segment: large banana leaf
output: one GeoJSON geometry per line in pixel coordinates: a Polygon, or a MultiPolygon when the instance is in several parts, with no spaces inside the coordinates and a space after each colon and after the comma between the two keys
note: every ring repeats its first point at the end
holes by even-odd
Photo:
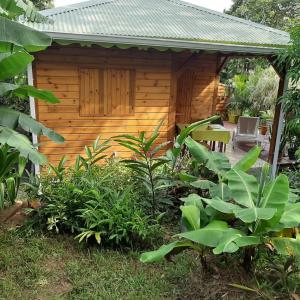
{"type": "Polygon", "coordinates": [[[182,218],[188,230],[195,230],[200,229],[200,210],[197,206],[193,205],[184,205],[186,206],[181,206],[180,208],[182,212],[182,218]]]}
{"type": "Polygon", "coordinates": [[[187,239],[191,241],[199,244],[204,246],[215,247],[217,246],[222,237],[229,228],[227,223],[223,221],[214,220],[206,226],[200,229],[192,231],[190,231],[178,234],[176,236],[187,239]]]}
{"type": "Polygon", "coordinates": [[[184,128],[176,138],[174,145],[174,148],[168,151],[167,155],[168,157],[172,157],[172,161],[173,159],[178,157],[181,151],[181,149],[185,141],[185,140],[189,135],[189,134],[200,126],[205,125],[207,125],[214,121],[218,120],[221,117],[219,116],[213,116],[209,118],[204,120],[198,121],[189,125],[188,127],[184,128]]]}
{"type": "Polygon", "coordinates": [[[6,127],[0,126],[0,144],[4,145],[6,144],[16,149],[20,152],[20,155],[32,161],[33,163],[38,164],[45,164],[47,161],[46,157],[43,154],[39,153],[26,136],[22,135],[10,128],[6,127]]]}
{"type": "Polygon", "coordinates": [[[29,52],[31,52],[43,50],[47,47],[51,45],[52,40],[49,36],[43,33],[30,28],[19,23],[0,16],[0,52],[8,52],[12,45],[21,47],[25,48],[29,52]]]}
{"type": "Polygon", "coordinates": [[[49,22],[48,18],[40,14],[34,6],[32,2],[27,0],[26,2],[22,0],[1,0],[0,4],[0,8],[3,10],[3,14],[8,17],[12,19],[14,19],[19,16],[23,16],[24,17],[28,20],[34,22],[49,22]]]}
{"type": "Polygon", "coordinates": [[[4,106],[0,106],[0,125],[13,129],[15,129],[20,126],[24,130],[35,134],[39,136],[43,135],[56,142],[60,143],[64,142],[64,138],[53,130],[46,127],[29,116],[20,112],[16,111],[4,106]]]}
{"type": "Polygon", "coordinates": [[[230,228],[224,235],[219,242],[218,246],[213,249],[213,253],[217,255],[223,253],[233,253],[239,250],[239,248],[249,246],[257,245],[261,243],[261,241],[259,237],[255,236],[247,236],[242,232],[241,231],[236,229],[230,228]]]}
{"type": "Polygon", "coordinates": [[[43,101],[54,104],[57,103],[61,102],[60,101],[52,92],[46,90],[40,89],[38,89],[32,86],[28,86],[27,85],[23,86],[20,86],[16,89],[14,90],[14,94],[17,96],[21,97],[26,98],[30,96],[43,101]]]}
{"type": "Polygon", "coordinates": [[[228,201],[232,199],[232,194],[228,186],[228,185],[223,182],[219,182],[221,183],[215,185],[211,187],[210,188],[210,194],[212,198],[219,198],[224,201],[228,201]]]}
{"type": "Polygon", "coordinates": [[[242,171],[233,169],[225,174],[228,181],[228,185],[232,193],[234,200],[241,205],[250,208],[255,207],[256,203],[255,204],[258,194],[258,183],[255,177],[251,175],[249,175],[242,171]]]}
{"type": "Polygon", "coordinates": [[[18,52],[10,53],[0,53],[0,80],[4,80],[15,76],[22,72],[26,69],[28,64],[32,62],[34,58],[33,56],[24,51],[16,51],[18,52]]]}
{"type": "Polygon", "coordinates": [[[0,96],[4,96],[6,93],[10,92],[17,96],[21,98],[26,98],[30,96],[49,103],[58,103],[60,102],[58,98],[51,92],[46,90],[38,89],[32,86],[23,85],[23,86],[8,83],[4,82],[0,82],[0,96]]]}
{"type": "Polygon", "coordinates": [[[280,174],[275,180],[267,184],[263,191],[263,197],[261,201],[260,207],[265,208],[271,208],[276,209],[276,213],[272,219],[266,222],[260,223],[259,230],[263,230],[263,228],[269,227],[271,228],[279,223],[281,217],[284,211],[286,205],[288,201],[289,191],[289,184],[288,179],[286,175],[280,174]]]}
{"type": "Polygon", "coordinates": [[[230,169],[230,165],[229,161],[227,157],[221,153],[212,152],[208,151],[206,147],[193,140],[191,137],[187,137],[185,141],[185,143],[194,159],[198,162],[198,163],[203,164],[210,170],[217,174],[221,174],[230,169]]]}
{"type": "Polygon", "coordinates": [[[183,251],[188,248],[192,248],[196,249],[198,247],[197,246],[190,242],[186,241],[175,241],[175,242],[165,245],[162,246],[157,250],[144,253],[141,255],[140,260],[141,262],[146,263],[158,262],[162,260],[167,256],[168,256],[172,255],[172,251],[177,253],[183,251]]]}
{"type": "Polygon", "coordinates": [[[279,222],[285,226],[285,228],[290,227],[290,228],[294,227],[298,227],[300,223],[300,202],[292,204],[286,206],[284,211],[279,222]]]}
{"type": "Polygon", "coordinates": [[[243,156],[243,158],[236,163],[233,167],[233,169],[242,171],[247,172],[256,162],[261,152],[261,148],[257,146],[253,148],[247,153],[247,154],[243,156]]]}

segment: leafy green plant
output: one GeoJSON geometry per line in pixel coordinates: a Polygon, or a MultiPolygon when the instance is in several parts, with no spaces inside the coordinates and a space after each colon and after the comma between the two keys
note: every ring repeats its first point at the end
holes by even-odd
{"type": "Polygon", "coordinates": [[[146,136],[146,132],[141,132],[138,138],[131,135],[121,135],[114,138],[121,145],[134,152],[138,158],[122,161],[137,174],[136,179],[144,184],[149,194],[151,201],[152,216],[158,211],[158,205],[161,201],[166,204],[172,204],[166,196],[161,196],[162,189],[174,184],[174,178],[179,171],[181,162],[182,150],[185,140],[193,130],[202,125],[207,125],[211,122],[219,119],[219,116],[214,116],[210,118],[196,122],[183,129],[176,138],[174,143],[174,147],[168,150],[167,151],[165,156],[158,156],[159,151],[163,150],[170,142],[166,142],[161,144],[157,144],[157,140],[159,137],[159,130],[162,124],[162,122],[157,126],[148,139],[146,136]],[[165,166],[164,176],[161,175],[161,168],[165,166]],[[167,174],[171,176],[166,176],[167,174]]]}
{"type": "Polygon", "coordinates": [[[159,223],[159,217],[154,218],[149,216],[144,208],[143,191],[139,189],[131,171],[117,161],[109,160],[100,165],[92,164],[87,168],[83,167],[78,169],[64,166],[67,158],[63,157],[58,166],[52,166],[52,172],[43,176],[38,180],[31,179],[26,185],[28,191],[31,197],[39,199],[43,206],[32,211],[32,215],[28,225],[57,232],[57,233],[66,232],[74,233],[80,241],[92,238],[103,245],[112,246],[119,246],[142,247],[152,244],[161,234],[159,223]]]}
{"type": "Polygon", "coordinates": [[[264,167],[259,181],[253,176],[246,173],[256,161],[260,153],[260,148],[255,148],[246,155],[236,164],[230,168],[229,162],[223,154],[218,153],[218,157],[215,157],[215,153],[210,152],[203,146],[189,138],[185,142],[197,164],[203,164],[218,176],[218,184],[212,182],[206,187],[209,191],[209,197],[205,198],[195,194],[183,199],[184,203],[181,209],[186,231],[175,236],[181,239],[152,252],[144,253],[141,257],[142,262],[152,262],[160,260],[166,256],[187,248],[192,248],[203,254],[207,249],[213,248],[213,254],[232,253],[244,249],[244,265],[248,268],[256,246],[264,244],[270,244],[280,253],[286,255],[300,255],[300,235],[295,238],[287,237],[280,237],[280,231],[298,226],[300,218],[299,204],[289,203],[289,189],[288,178],[284,175],[280,175],[273,181],[268,180],[268,167],[264,167]]]}
{"type": "Polygon", "coordinates": [[[155,129],[148,139],[145,131],[141,132],[138,137],[131,135],[121,135],[114,137],[114,140],[131,151],[132,151],[137,155],[137,159],[129,159],[123,160],[127,167],[132,169],[136,174],[136,178],[140,180],[145,186],[149,193],[152,216],[154,216],[158,210],[158,193],[166,183],[166,180],[157,170],[169,162],[169,159],[165,157],[156,157],[160,150],[167,146],[170,142],[165,142],[158,145],[157,140],[159,136],[159,129],[162,125],[162,121],[155,129]]]}
{"type": "Polygon", "coordinates": [[[127,245],[131,246],[145,243],[147,242],[152,244],[154,240],[159,238],[160,234],[159,218],[153,220],[152,216],[146,216],[144,212],[134,203],[130,190],[132,187],[130,186],[122,192],[112,191],[111,190],[101,194],[95,190],[90,191],[90,195],[86,195],[88,200],[85,204],[83,208],[78,210],[79,216],[84,222],[84,227],[80,229],[82,232],[75,237],[80,240],[78,241],[89,240],[92,236],[96,240],[98,244],[102,243],[116,245],[127,245]]]}
{"type": "Polygon", "coordinates": [[[20,184],[21,179],[25,169],[27,161],[27,159],[21,156],[19,152],[5,144],[0,147],[0,208],[3,208],[5,201],[8,201],[9,204],[13,204],[17,196],[20,184]]]}
{"type": "Polygon", "coordinates": [[[84,168],[87,170],[89,169],[101,160],[107,157],[107,155],[103,153],[108,149],[110,148],[109,144],[110,140],[106,140],[101,143],[100,140],[100,135],[94,142],[92,146],[92,147],[85,146],[85,148],[86,158],[82,156],[79,155],[76,160],[74,168],[77,170],[84,168]]]}

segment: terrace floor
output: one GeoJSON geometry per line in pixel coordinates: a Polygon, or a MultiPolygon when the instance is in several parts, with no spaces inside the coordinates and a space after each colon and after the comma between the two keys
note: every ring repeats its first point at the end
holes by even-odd
{"type": "MultiPolygon", "coordinates": [[[[226,154],[229,158],[231,164],[234,164],[242,158],[251,148],[255,146],[255,143],[249,142],[239,142],[237,147],[233,150],[232,144],[232,140],[231,140],[226,149],[226,154]]],[[[269,150],[269,142],[267,137],[261,136],[263,150],[260,157],[255,166],[256,167],[260,167],[267,161],[269,150]]],[[[224,123],[224,127],[228,129],[232,132],[236,129],[236,124],[233,124],[225,121],[224,123]]]]}

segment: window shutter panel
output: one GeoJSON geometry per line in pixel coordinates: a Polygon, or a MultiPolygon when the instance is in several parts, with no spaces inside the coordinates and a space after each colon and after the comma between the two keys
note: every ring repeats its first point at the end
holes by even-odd
{"type": "Polygon", "coordinates": [[[106,69],[104,76],[104,114],[111,115],[118,115],[118,116],[130,114],[134,112],[135,92],[135,71],[126,69],[106,69]]]}
{"type": "Polygon", "coordinates": [[[80,83],[80,115],[83,116],[91,116],[89,117],[103,115],[104,111],[103,102],[103,71],[99,69],[85,68],[79,69],[80,83]]]}

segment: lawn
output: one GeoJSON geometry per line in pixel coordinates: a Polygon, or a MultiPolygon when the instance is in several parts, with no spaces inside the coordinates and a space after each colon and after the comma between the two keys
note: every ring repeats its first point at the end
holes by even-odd
{"type": "Polygon", "coordinates": [[[245,274],[238,273],[242,271],[236,268],[236,272],[226,272],[226,266],[220,261],[211,264],[214,271],[203,273],[200,262],[195,253],[189,252],[176,256],[173,262],[165,262],[158,264],[143,264],[138,261],[139,252],[124,252],[102,249],[98,247],[84,247],[70,237],[62,235],[57,236],[33,235],[26,237],[22,231],[6,231],[2,229],[0,233],[0,299],[107,299],[240,299],[241,293],[229,287],[226,283],[241,283],[245,274]]]}

